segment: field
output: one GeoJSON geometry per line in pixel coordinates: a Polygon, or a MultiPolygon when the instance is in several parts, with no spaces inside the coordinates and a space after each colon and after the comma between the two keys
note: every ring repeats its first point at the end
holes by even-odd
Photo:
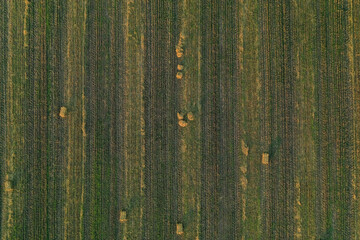
{"type": "Polygon", "coordinates": [[[65,239],[69,240],[84,239],[208,240],[287,239],[320,240],[360,239],[360,0],[69,0],[0,0],[0,239],[65,239]]]}

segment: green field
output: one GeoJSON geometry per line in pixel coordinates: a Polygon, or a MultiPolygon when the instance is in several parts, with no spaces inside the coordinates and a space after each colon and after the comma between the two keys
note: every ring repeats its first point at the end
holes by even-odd
{"type": "Polygon", "coordinates": [[[61,239],[74,240],[78,239],[215,240],[280,239],[325,240],[360,239],[360,0],[67,0],[0,0],[0,239],[61,239]]]}

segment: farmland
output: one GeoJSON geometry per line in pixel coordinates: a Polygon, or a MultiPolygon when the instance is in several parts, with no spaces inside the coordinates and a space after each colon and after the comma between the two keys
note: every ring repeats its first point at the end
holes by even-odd
{"type": "Polygon", "coordinates": [[[153,0],[0,0],[0,239],[146,239],[150,240],[281,239],[360,239],[360,0],[268,0],[153,0]]]}

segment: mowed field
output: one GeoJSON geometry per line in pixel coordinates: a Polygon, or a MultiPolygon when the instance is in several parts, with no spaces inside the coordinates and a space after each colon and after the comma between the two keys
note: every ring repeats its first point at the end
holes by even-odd
{"type": "Polygon", "coordinates": [[[262,239],[345,240],[360,239],[360,0],[88,0],[0,0],[0,239],[55,239],[228,240],[262,239]]]}

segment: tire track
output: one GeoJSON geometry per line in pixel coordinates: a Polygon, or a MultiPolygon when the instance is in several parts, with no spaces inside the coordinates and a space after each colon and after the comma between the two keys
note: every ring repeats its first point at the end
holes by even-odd
{"type": "Polygon", "coordinates": [[[322,159],[324,154],[321,145],[322,140],[323,136],[323,126],[327,126],[323,122],[323,98],[322,94],[324,73],[322,67],[322,66],[326,66],[322,54],[322,48],[324,48],[322,37],[323,30],[321,28],[321,24],[324,20],[321,16],[321,7],[319,2],[316,5],[316,71],[317,71],[316,75],[315,86],[316,102],[317,106],[316,109],[317,131],[316,148],[317,170],[318,175],[317,180],[317,185],[316,190],[317,194],[316,201],[316,227],[317,225],[316,235],[320,237],[325,230],[324,225],[324,217],[323,217],[325,213],[324,208],[325,195],[322,191],[323,187],[323,180],[324,176],[322,159]]]}
{"type": "Polygon", "coordinates": [[[234,111],[235,111],[233,123],[234,125],[234,137],[233,135],[234,152],[233,154],[235,162],[235,173],[236,177],[235,186],[235,199],[236,203],[235,208],[235,230],[234,228],[235,239],[241,239],[244,234],[245,225],[243,219],[245,215],[245,211],[244,206],[246,203],[245,196],[245,192],[241,183],[241,178],[245,171],[241,171],[240,169],[247,170],[246,162],[243,161],[243,157],[241,155],[241,141],[240,136],[242,135],[241,130],[241,115],[238,113],[241,112],[242,106],[242,102],[240,98],[240,94],[242,87],[241,80],[243,77],[244,59],[243,55],[244,47],[244,39],[243,35],[245,22],[241,19],[243,19],[245,15],[244,6],[246,5],[242,2],[236,2],[235,12],[235,16],[237,20],[236,25],[235,23],[236,28],[235,32],[237,35],[235,36],[237,49],[236,50],[236,59],[237,65],[235,69],[235,78],[239,79],[235,81],[234,102],[234,111]]]}
{"type": "Polygon", "coordinates": [[[216,239],[219,237],[217,228],[218,224],[219,211],[218,202],[218,165],[220,147],[218,143],[220,126],[219,103],[220,98],[219,85],[219,20],[218,2],[203,0],[201,3],[200,23],[201,27],[201,62],[202,96],[202,100],[201,104],[203,108],[201,119],[202,132],[201,147],[202,164],[201,169],[201,226],[200,239],[216,239]]]}
{"type": "MultiPolygon", "coordinates": [[[[260,119],[261,123],[260,131],[262,151],[267,152],[270,145],[271,137],[270,133],[271,129],[270,121],[271,115],[270,92],[270,70],[271,66],[270,57],[270,53],[269,10],[269,5],[263,1],[259,1],[260,7],[260,22],[259,24],[261,36],[260,53],[260,68],[262,69],[261,76],[261,104],[262,106],[260,119]]],[[[261,171],[262,175],[261,187],[262,191],[261,193],[262,219],[262,239],[267,239],[271,237],[272,233],[271,208],[273,200],[271,196],[270,166],[263,166],[261,171]]]]}
{"type": "Polygon", "coordinates": [[[234,192],[235,188],[235,163],[233,155],[234,151],[232,140],[234,137],[234,128],[233,124],[234,114],[234,100],[235,70],[235,50],[236,46],[235,37],[235,11],[232,7],[234,1],[226,1],[224,4],[220,5],[219,24],[219,86],[218,90],[220,95],[219,98],[219,137],[217,141],[219,142],[219,182],[218,191],[220,196],[219,199],[219,222],[218,229],[219,239],[235,239],[235,215],[233,210],[235,207],[235,196],[234,192]]]}
{"type": "Polygon", "coordinates": [[[112,2],[108,1],[99,2],[87,1],[86,10],[85,65],[85,86],[84,91],[86,119],[85,124],[86,150],[86,161],[84,167],[85,174],[83,222],[84,239],[101,239],[118,238],[120,233],[118,220],[121,201],[120,189],[124,189],[123,180],[123,174],[120,170],[123,163],[123,127],[122,86],[123,80],[115,81],[114,77],[123,77],[122,61],[116,57],[118,52],[122,47],[123,41],[121,37],[122,28],[112,29],[112,19],[120,20],[123,15],[112,16],[113,7],[112,2]],[[113,91],[113,87],[119,92],[117,96],[113,91]],[[115,35],[120,35],[119,39],[114,40],[115,35]]]}
{"type": "Polygon", "coordinates": [[[48,98],[48,117],[47,115],[48,123],[47,129],[48,141],[48,150],[47,157],[48,161],[47,188],[47,216],[48,236],[52,239],[56,239],[56,231],[58,230],[56,216],[61,215],[61,212],[57,212],[56,204],[57,196],[61,196],[61,193],[57,192],[56,181],[57,165],[55,141],[57,132],[56,133],[57,125],[55,123],[57,119],[56,113],[58,109],[59,103],[55,101],[57,100],[55,92],[59,88],[54,88],[57,84],[57,76],[55,68],[56,64],[58,48],[53,44],[57,41],[58,21],[57,11],[58,2],[54,1],[48,5],[46,11],[46,19],[49,24],[45,34],[47,35],[46,42],[47,66],[48,72],[47,76],[48,86],[47,94],[48,98]],[[52,18],[49,16],[55,16],[52,18]]]}
{"type": "Polygon", "coordinates": [[[352,239],[354,235],[353,224],[353,197],[352,177],[354,166],[354,148],[352,144],[354,133],[353,96],[351,72],[351,57],[348,52],[352,50],[352,46],[349,45],[352,25],[349,26],[349,7],[347,1],[339,1],[332,3],[327,3],[323,6],[317,5],[317,39],[322,40],[317,45],[317,57],[318,65],[317,86],[316,91],[319,97],[317,99],[317,116],[318,124],[317,147],[317,156],[320,161],[318,164],[318,171],[321,175],[320,180],[318,177],[318,190],[322,194],[317,196],[317,208],[322,210],[316,214],[317,216],[317,225],[320,226],[317,231],[318,237],[331,237],[337,239],[352,239]],[[323,21],[325,27],[322,28],[323,21]],[[326,51],[321,51],[323,47],[326,51]],[[324,52],[324,56],[320,55],[324,52]]]}
{"type": "Polygon", "coordinates": [[[33,3],[29,5],[29,27],[28,72],[28,77],[26,88],[27,95],[26,108],[27,123],[26,128],[26,142],[30,143],[25,146],[27,155],[28,156],[26,170],[26,194],[24,207],[25,207],[25,219],[26,224],[24,227],[24,234],[25,238],[35,238],[39,237],[39,231],[35,228],[36,224],[39,224],[40,219],[39,215],[41,206],[37,203],[38,197],[40,194],[40,187],[39,179],[36,174],[40,175],[39,166],[39,161],[36,161],[38,154],[34,149],[39,146],[38,139],[38,126],[36,122],[39,118],[39,109],[37,105],[38,101],[36,94],[39,90],[36,79],[40,79],[40,75],[38,69],[41,69],[41,60],[39,54],[36,50],[40,48],[40,35],[37,29],[40,25],[39,20],[38,4],[33,3]]]}
{"type": "Polygon", "coordinates": [[[293,18],[291,13],[292,7],[289,1],[274,2],[272,1],[267,4],[261,3],[262,9],[260,13],[261,22],[260,27],[263,40],[260,58],[262,70],[262,100],[263,104],[262,113],[261,141],[263,145],[262,151],[269,153],[269,167],[263,165],[262,174],[266,180],[262,184],[262,188],[264,192],[262,205],[264,209],[263,216],[263,238],[269,238],[290,239],[294,238],[294,179],[295,175],[294,171],[295,163],[294,120],[294,89],[293,36],[292,30],[293,18]]]}
{"type": "Polygon", "coordinates": [[[251,238],[261,239],[260,229],[261,225],[261,163],[262,152],[259,146],[260,134],[260,127],[261,123],[259,119],[261,109],[260,100],[260,87],[261,87],[259,67],[259,33],[259,20],[257,14],[257,6],[258,2],[250,1],[244,2],[244,15],[243,19],[244,23],[243,33],[243,45],[241,50],[243,57],[242,76],[240,79],[240,91],[239,100],[242,107],[237,114],[241,114],[241,133],[239,137],[241,137],[240,145],[242,156],[242,165],[239,169],[242,175],[239,180],[242,186],[244,192],[242,201],[244,212],[242,219],[244,222],[244,230],[243,235],[244,239],[251,238]]]}
{"type": "Polygon", "coordinates": [[[146,13],[145,22],[144,48],[145,53],[144,68],[145,68],[144,75],[144,109],[145,131],[145,137],[144,141],[145,147],[145,174],[144,178],[145,188],[145,192],[144,190],[146,200],[144,208],[144,222],[148,223],[143,225],[143,239],[150,239],[152,235],[153,222],[152,215],[153,217],[154,204],[152,200],[153,196],[153,189],[152,184],[153,178],[151,172],[153,171],[152,160],[151,162],[152,156],[151,148],[152,146],[152,138],[151,140],[152,133],[151,108],[152,94],[151,88],[152,78],[151,65],[153,57],[151,53],[152,43],[152,34],[151,29],[153,20],[151,16],[152,7],[150,3],[146,2],[145,8],[147,9],[146,13]]]}
{"type": "Polygon", "coordinates": [[[84,168],[85,172],[84,195],[84,207],[83,205],[84,212],[83,223],[84,239],[93,239],[97,236],[94,224],[95,213],[93,196],[95,191],[93,182],[94,174],[94,168],[96,153],[96,143],[95,138],[96,134],[95,130],[96,126],[96,81],[98,77],[97,71],[99,59],[98,48],[99,42],[98,37],[98,23],[97,6],[94,1],[87,1],[86,12],[87,17],[86,22],[85,61],[85,88],[84,90],[85,96],[86,126],[85,124],[86,136],[86,160],[84,168]]]}
{"type": "Polygon", "coordinates": [[[294,42],[294,51],[296,52],[294,60],[296,67],[295,96],[295,121],[296,133],[299,137],[295,138],[296,154],[299,160],[295,162],[295,182],[296,194],[294,218],[296,223],[295,236],[296,239],[308,239],[315,235],[316,226],[315,223],[315,204],[316,169],[315,146],[315,142],[312,124],[314,122],[315,102],[314,93],[315,81],[315,67],[312,60],[314,55],[312,51],[315,46],[315,23],[311,20],[315,18],[315,9],[313,9],[313,2],[310,0],[294,5],[294,22],[296,26],[294,35],[294,39],[300,39],[294,42]]]}
{"type": "Polygon", "coordinates": [[[359,163],[360,165],[360,130],[359,132],[360,127],[359,123],[360,117],[360,71],[359,72],[360,67],[359,62],[360,52],[359,45],[360,47],[359,29],[359,11],[355,10],[360,8],[360,1],[353,1],[353,12],[352,10],[353,18],[353,49],[350,48],[349,51],[353,50],[354,64],[354,73],[353,92],[354,110],[353,108],[354,116],[354,125],[355,131],[354,135],[355,155],[356,162],[355,167],[355,171],[354,175],[356,188],[355,189],[355,194],[354,205],[357,206],[354,210],[355,214],[355,239],[360,237],[360,223],[359,219],[360,215],[359,206],[360,193],[359,188],[360,180],[359,176],[360,172],[359,163]]]}
{"type": "MultiPolygon", "coordinates": [[[[0,69],[1,69],[0,76],[0,122],[0,159],[4,159],[6,155],[6,139],[7,125],[6,118],[7,120],[6,111],[7,113],[6,106],[7,102],[6,95],[7,89],[6,91],[7,82],[8,56],[7,58],[8,44],[8,8],[7,1],[4,0],[0,2],[0,38],[0,52],[1,56],[0,69]]],[[[3,216],[4,208],[3,201],[4,189],[3,184],[0,184],[0,236],[2,237],[4,227],[3,226],[3,216]]],[[[5,164],[3,160],[0,164],[0,181],[3,182],[5,174],[5,164]]]]}
{"type": "Polygon", "coordinates": [[[263,71],[262,74],[262,93],[263,97],[262,101],[263,107],[262,112],[263,116],[262,123],[262,141],[264,145],[263,151],[269,153],[269,166],[264,166],[262,171],[266,180],[262,187],[266,188],[263,203],[265,205],[264,216],[264,239],[271,238],[280,238],[283,233],[281,226],[285,226],[283,217],[284,201],[281,197],[284,192],[284,183],[282,167],[283,167],[282,153],[280,148],[281,142],[280,132],[283,127],[283,118],[281,109],[283,102],[281,102],[282,88],[282,70],[280,66],[283,66],[282,57],[282,36],[283,32],[281,18],[281,3],[272,1],[263,6],[261,23],[260,24],[262,30],[263,46],[261,57],[263,71]]]}
{"type": "Polygon", "coordinates": [[[144,89],[145,115],[145,196],[147,200],[144,219],[148,224],[144,226],[144,239],[151,239],[156,238],[173,239],[175,236],[175,219],[177,219],[177,195],[176,164],[175,153],[173,149],[176,145],[176,138],[173,133],[175,128],[174,119],[175,105],[173,101],[175,94],[175,89],[170,81],[174,81],[174,77],[175,58],[171,56],[171,46],[175,46],[173,9],[174,7],[170,2],[157,1],[147,4],[145,39],[145,62],[146,66],[145,70],[144,89]]]}
{"type": "Polygon", "coordinates": [[[351,75],[352,67],[352,56],[351,52],[353,47],[351,46],[352,42],[351,38],[353,33],[351,31],[353,26],[349,24],[351,20],[351,1],[345,0],[339,3],[342,10],[341,13],[341,22],[339,34],[343,36],[341,43],[339,47],[341,49],[340,56],[340,68],[341,70],[340,75],[341,79],[339,80],[340,86],[340,98],[338,103],[340,104],[340,120],[338,125],[340,126],[340,147],[339,145],[340,156],[339,160],[340,166],[340,176],[341,186],[340,195],[341,203],[340,207],[341,211],[339,227],[342,234],[337,238],[348,239],[354,239],[354,227],[353,198],[353,189],[352,180],[355,161],[354,154],[354,128],[353,121],[354,117],[353,108],[353,80],[351,75]]]}
{"type": "Polygon", "coordinates": [[[142,188],[143,154],[142,150],[143,146],[143,138],[144,133],[142,128],[143,108],[142,102],[143,94],[142,84],[143,78],[143,45],[144,13],[144,2],[128,2],[126,6],[125,20],[125,43],[126,49],[124,52],[125,56],[126,80],[124,86],[125,97],[124,112],[125,123],[124,121],[125,141],[124,176],[126,176],[125,183],[124,203],[123,205],[130,214],[131,221],[124,226],[124,235],[128,238],[136,238],[140,239],[143,235],[142,210],[144,202],[142,194],[142,188]]]}
{"type": "Polygon", "coordinates": [[[98,37],[99,43],[97,50],[99,55],[98,72],[98,79],[96,79],[96,84],[97,88],[96,95],[97,102],[96,103],[96,134],[95,138],[97,156],[96,154],[95,175],[95,186],[96,191],[95,206],[97,208],[96,221],[97,224],[96,229],[98,233],[98,238],[105,239],[109,239],[111,234],[110,223],[110,197],[111,173],[110,146],[110,134],[111,119],[110,115],[111,101],[110,93],[111,79],[111,57],[109,49],[111,48],[111,1],[102,1],[98,3],[99,25],[98,37]]]}
{"type": "Polygon", "coordinates": [[[47,208],[47,204],[48,172],[47,173],[48,165],[48,158],[47,154],[48,148],[48,136],[47,132],[48,124],[47,120],[48,118],[48,101],[47,97],[48,93],[47,64],[47,56],[46,33],[46,10],[45,1],[40,1],[41,6],[39,10],[40,36],[39,48],[40,52],[40,69],[38,90],[38,100],[37,104],[39,104],[38,112],[35,120],[36,124],[36,130],[38,135],[37,140],[37,147],[38,151],[37,162],[40,161],[37,174],[39,178],[39,189],[36,195],[38,196],[37,203],[39,204],[38,211],[40,213],[39,220],[39,225],[37,226],[39,233],[38,238],[43,238],[48,235],[47,208]]]}
{"type": "Polygon", "coordinates": [[[284,126],[285,124],[284,133],[284,159],[285,163],[284,169],[285,195],[285,221],[286,225],[285,230],[285,238],[290,239],[294,239],[295,227],[294,217],[295,189],[295,161],[297,153],[295,142],[295,137],[294,137],[296,129],[294,112],[296,97],[294,90],[295,81],[294,56],[295,54],[293,46],[294,45],[293,32],[294,20],[292,15],[293,9],[289,1],[283,1],[282,5],[283,11],[283,23],[284,35],[283,39],[284,49],[284,85],[284,96],[283,98],[285,101],[283,106],[284,110],[284,126]]]}
{"type": "Polygon", "coordinates": [[[118,27],[115,23],[119,22],[123,23],[123,11],[122,7],[123,1],[114,2],[112,2],[113,6],[111,21],[111,41],[110,45],[111,53],[111,73],[110,77],[111,81],[110,86],[110,110],[111,114],[110,131],[110,146],[111,168],[111,186],[110,215],[109,222],[110,220],[111,239],[117,239],[121,238],[121,228],[119,224],[119,213],[123,205],[124,207],[124,196],[123,192],[124,186],[124,174],[123,170],[125,158],[124,155],[124,142],[125,112],[124,108],[126,100],[124,96],[125,69],[124,65],[124,61],[121,56],[125,56],[124,51],[124,31],[122,25],[118,27]]]}
{"type": "Polygon", "coordinates": [[[56,238],[63,239],[65,231],[64,217],[65,196],[64,192],[65,180],[65,145],[64,140],[66,136],[65,126],[65,122],[61,120],[58,114],[59,107],[64,101],[64,87],[67,68],[66,62],[65,64],[67,40],[67,4],[60,0],[56,5],[55,22],[56,20],[56,33],[54,39],[54,52],[55,56],[54,63],[54,78],[53,82],[54,92],[54,113],[56,121],[54,125],[55,143],[55,151],[54,156],[55,160],[54,164],[55,169],[54,184],[56,189],[54,194],[55,200],[54,207],[56,212],[55,217],[56,217],[55,232],[56,238]],[[57,91],[54,89],[60,89],[57,91]]]}
{"type": "Polygon", "coordinates": [[[271,1],[269,4],[269,17],[270,47],[270,104],[271,108],[270,113],[270,124],[271,128],[270,133],[269,159],[270,163],[270,195],[272,199],[270,208],[271,220],[271,238],[279,239],[283,236],[284,230],[281,226],[285,226],[284,218],[284,200],[282,197],[284,193],[283,170],[283,153],[281,148],[282,138],[282,132],[284,120],[282,109],[283,85],[283,74],[281,66],[283,65],[282,50],[283,50],[282,39],[283,34],[281,18],[281,2],[271,1]]]}
{"type": "Polygon", "coordinates": [[[83,170],[84,159],[83,152],[84,142],[82,130],[83,116],[83,99],[82,95],[84,86],[84,44],[85,2],[80,0],[79,2],[68,2],[67,21],[67,40],[65,61],[67,65],[67,73],[64,85],[64,101],[61,106],[65,106],[67,110],[64,118],[60,116],[66,123],[65,128],[66,133],[65,154],[65,197],[64,216],[65,226],[64,239],[78,239],[82,238],[82,228],[83,214],[82,210],[83,204],[83,191],[84,187],[83,170]]]}

